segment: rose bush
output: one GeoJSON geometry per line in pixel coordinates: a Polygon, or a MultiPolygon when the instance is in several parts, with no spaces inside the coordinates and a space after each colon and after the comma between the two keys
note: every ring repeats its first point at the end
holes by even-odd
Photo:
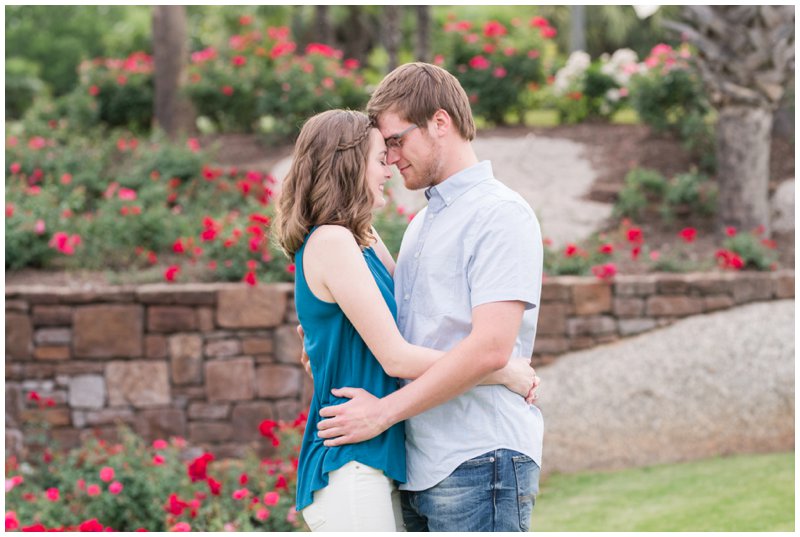
{"type": "Polygon", "coordinates": [[[299,447],[306,421],[303,413],[293,423],[266,421],[257,426],[276,455],[264,459],[251,450],[244,459],[218,461],[211,452],[197,455],[181,437],[155,441],[149,445],[124,425],[118,428],[119,443],[113,443],[95,437],[67,454],[47,453],[36,460],[20,462],[13,458],[6,460],[6,531],[47,531],[303,531],[304,525],[295,508],[296,476],[299,447]]]}
{"type": "Polygon", "coordinates": [[[715,166],[714,138],[713,127],[705,120],[711,109],[699,74],[693,66],[691,50],[687,44],[681,45],[677,50],[666,44],[659,44],[652,49],[650,55],[639,65],[631,80],[631,103],[642,121],[658,132],[671,132],[680,138],[706,171],[713,171],[715,166]]]}
{"type": "Polygon", "coordinates": [[[694,170],[680,174],[668,179],[655,170],[635,168],[626,175],[624,185],[620,191],[613,210],[614,216],[638,219],[658,216],[666,222],[672,222],[678,217],[698,220],[712,216],[716,213],[718,188],[707,176],[694,170]]]}
{"type": "Polygon", "coordinates": [[[545,78],[544,62],[555,53],[552,41],[557,32],[543,17],[534,17],[528,22],[515,18],[507,25],[493,19],[481,25],[473,22],[450,20],[443,28],[448,37],[445,49],[441,51],[434,61],[457,77],[469,97],[473,112],[494,124],[505,124],[507,116],[514,113],[521,117],[524,111],[526,93],[533,91],[543,83],[545,78]]]}
{"type": "MultiPolygon", "coordinates": [[[[141,282],[160,278],[169,281],[205,280],[244,281],[254,286],[259,281],[292,281],[294,268],[280,250],[270,230],[275,208],[275,178],[258,170],[214,166],[210,152],[202,150],[196,138],[174,144],[158,135],[146,139],[125,130],[115,130],[83,137],[71,133],[58,121],[43,129],[39,123],[27,124],[6,138],[6,268],[12,270],[26,267],[45,268],[112,270],[142,269],[141,282]]],[[[386,231],[388,247],[396,253],[407,218],[391,203],[376,216],[379,231],[386,231]]]]}
{"type": "Polygon", "coordinates": [[[764,237],[764,228],[758,228],[749,233],[739,233],[733,228],[726,228],[727,237],[720,247],[698,255],[697,251],[689,252],[689,245],[697,240],[703,232],[694,227],[686,226],[675,232],[673,243],[666,245],[666,252],[651,247],[642,228],[624,217],[616,229],[594,234],[583,241],[568,244],[562,248],[555,248],[549,239],[544,238],[544,275],[593,275],[600,279],[610,279],[620,272],[681,272],[719,270],[776,270],[775,242],[764,237]]]}
{"type": "MultiPolygon", "coordinates": [[[[362,109],[368,97],[364,80],[356,60],[342,58],[342,52],[324,44],[312,43],[299,51],[287,27],[267,27],[263,30],[253,28],[253,18],[241,17],[239,32],[229,36],[223,46],[209,45],[192,53],[184,89],[200,117],[200,124],[211,124],[219,131],[259,132],[274,140],[287,140],[298,133],[303,121],[314,114],[333,108],[362,109]]],[[[128,128],[139,134],[150,130],[154,99],[153,57],[143,52],[135,52],[124,58],[97,58],[83,62],[77,67],[80,77],[78,86],[69,94],[54,101],[43,100],[29,111],[29,117],[40,120],[67,120],[71,128],[85,131],[97,126],[128,128]]]]}
{"type": "Polygon", "coordinates": [[[126,127],[140,132],[149,130],[152,116],[154,92],[153,69],[153,57],[139,50],[124,58],[98,58],[83,62],[78,66],[79,84],[74,92],[95,98],[97,119],[110,127],[126,127]]]}
{"type": "Polygon", "coordinates": [[[629,83],[631,74],[636,70],[637,57],[635,52],[629,49],[619,49],[611,55],[605,54],[593,62],[587,53],[580,51],[573,52],[569,57],[564,67],[557,71],[551,88],[554,106],[558,112],[561,122],[576,123],[587,120],[600,119],[607,120],[627,102],[629,94],[629,83]]]}
{"type": "Polygon", "coordinates": [[[299,51],[287,27],[267,27],[265,32],[249,29],[250,21],[245,20],[240,33],[230,36],[225,47],[208,47],[192,54],[188,85],[186,90],[199,114],[208,118],[221,130],[258,131],[275,138],[285,138],[296,134],[305,119],[316,113],[333,108],[362,109],[368,97],[363,78],[358,71],[358,61],[342,58],[342,52],[324,44],[312,43],[299,51]]]}
{"type": "Polygon", "coordinates": [[[196,143],[180,146],[161,139],[139,139],[121,130],[106,139],[83,140],[75,137],[60,142],[58,135],[51,138],[8,137],[7,141],[6,208],[6,267],[13,269],[28,266],[50,268],[118,269],[155,265],[162,256],[188,266],[216,263],[220,270],[209,269],[207,277],[225,280],[242,280],[249,271],[258,274],[258,279],[285,280],[287,263],[265,232],[273,212],[272,177],[253,170],[218,170],[210,165],[208,155],[202,153],[196,143]],[[231,223],[228,235],[246,234],[251,217],[258,218],[258,232],[263,240],[229,242],[218,248],[203,249],[229,237],[212,236],[206,231],[205,218],[231,223]],[[175,240],[192,238],[191,247],[178,253],[173,247],[175,240]],[[79,155],[87,158],[85,168],[78,160],[79,155]]]}

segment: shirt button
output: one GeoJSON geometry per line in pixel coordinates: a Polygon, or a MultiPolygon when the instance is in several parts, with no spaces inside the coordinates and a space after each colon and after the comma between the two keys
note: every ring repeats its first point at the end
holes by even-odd
{"type": "Polygon", "coordinates": [[[404,300],[408,301],[410,297],[409,293],[408,295],[407,293],[404,297],[404,300]]]}

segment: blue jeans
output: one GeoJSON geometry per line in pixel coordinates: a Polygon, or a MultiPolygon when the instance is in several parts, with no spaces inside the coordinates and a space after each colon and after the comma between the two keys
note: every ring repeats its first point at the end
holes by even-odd
{"type": "Polygon", "coordinates": [[[463,463],[443,481],[425,491],[401,491],[401,503],[406,531],[525,532],[529,530],[531,516],[538,488],[540,470],[538,465],[529,457],[518,452],[505,449],[498,449],[481,455],[463,463]]]}

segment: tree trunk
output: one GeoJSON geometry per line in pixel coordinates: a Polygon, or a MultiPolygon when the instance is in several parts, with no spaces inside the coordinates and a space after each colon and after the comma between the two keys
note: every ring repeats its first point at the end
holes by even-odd
{"type": "Polygon", "coordinates": [[[585,5],[574,5],[570,7],[570,51],[587,51],[586,42],[585,5]]]}
{"type": "Polygon", "coordinates": [[[179,5],[153,6],[154,92],[154,117],[155,125],[161,128],[173,139],[181,132],[192,132],[193,113],[189,100],[181,94],[180,89],[184,81],[188,54],[187,49],[186,18],[185,6],[179,5]]]}
{"type": "Polygon", "coordinates": [[[315,41],[331,45],[333,44],[333,40],[332,27],[330,17],[330,10],[328,5],[320,5],[315,6],[316,18],[316,32],[315,41]]]}
{"type": "Polygon", "coordinates": [[[765,226],[768,235],[770,222],[768,196],[770,146],[773,116],[770,110],[762,108],[742,106],[728,106],[721,108],[717,128],[717,145],[718,175],[720,188],[719,209],[720,230],[725,226],[734,226],[738,229],[749,231],[760,225],[765,226]]]}
{"type": "Polygon", "coordinates": [[[415,55],[417,61],[426,62],[430,62],[431,58],[430,51],[431,21],[431,10],[429,5],[423,5],[421,6],[416,6],[417,22],[417,37],[415,55]]]}
{"type": "Polygon", "coordinates": [[[384,42],[388,55],[388,71],[390,72],[398,66],[398,54],[400,42],[400,6],[392,5],[388,5],[384,7],[384,42]]]}
{"type": "Polygon", "coordinates": [[[368,53],[373,46],[376,33],[376,24],[370,20],[364,6],[346,5],[347,13],[347,18],[343,25],[336,27],[336,40],[342,49],[345,57],[353,58],[357,60],[362,64],[366,63],[368,53]]]}

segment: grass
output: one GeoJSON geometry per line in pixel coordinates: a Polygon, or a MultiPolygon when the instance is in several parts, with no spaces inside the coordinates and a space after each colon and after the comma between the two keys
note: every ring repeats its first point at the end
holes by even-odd
{"type": "MultiPolygon", "coordinates": [[[[559,117],[557,111],[553,109],[540,108],[525,110],[524,119],[524,125],[531,127],[554,127],[560,125],[559,117]]],[[[630,108],[623,108],[613,115],[610,119],[609,123],[616,124],[638,124],[640,121],[636,111],[630,108]]],[[[476,117],[475,119],[477,128],[485,128],[487,125],[483,118],[476,117]]],[[[507,119],[510,125],[516,125],[518,117],[512,115],[508,115],[507,119]]]]}
{"type": "Polygon", "coordinates": [[[794,453],[780,453],[716,458],[692,462],[618,471],[549,476],[542,482],[532,520],[531,531],[795,531],[794,453]]]}

